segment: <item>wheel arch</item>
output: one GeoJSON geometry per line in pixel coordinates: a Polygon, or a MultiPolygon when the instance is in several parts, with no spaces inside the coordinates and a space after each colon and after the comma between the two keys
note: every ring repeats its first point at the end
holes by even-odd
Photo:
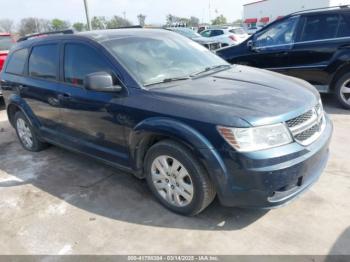
{"type": "Polygon", "coordinates": [[[206,170],[215,186],[217,189],[218,183],[222,178],[216,176],[227,176],[226,168],[221,158],[208,139],[203,136],[200,132],[181,122],[166,118],[160,118],[151,118],[143,121],[134,128],[129,137],[129,143],[131,159],[135,173],[139,178],[144,178],[144,174],[143,165],[145,156],[149,148],[160,140],[169,139],[179,143],[188,148],[197,158],[206,170]]]}
{"type": "Polygon", "coordinates": [[[337,80],[344,74],[350,72],[350,61],[343,64],[339,67],[337,69],[333,75],[330,82],[330,90],[334,91],[334,90],[336,86],[337,80]]]}
{"type": "Polygon", "coordinates": [[[14,120],[15,114],[19,111],[21,111],[26,117],[31,125],[36,129],[39,127],[39,122],[34,115],[34,114],[30,108],[27,104],[20,96],[16,95],[11,95],[8,100],[7,105],[7,113],[8,119],[11,125],[14,126],[14,120]]]}

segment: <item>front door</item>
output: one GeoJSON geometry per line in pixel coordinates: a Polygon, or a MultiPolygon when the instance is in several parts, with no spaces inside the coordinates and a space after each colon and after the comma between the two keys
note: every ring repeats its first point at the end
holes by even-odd
{"type": "Polygon", "coordinates": [[[300,17],[296,16],[276,23],[268,27],[264,31],[260,32],[253,37],[253,46],[250,53],[244,58],[239,58],[247,64],[255,67],[268,69],[282,73],[285,73],[286,69],[289,65],[289,53],[292,48],[294,44],[295,33],[298,23],[300,17]]]}
{"type": "Polygon", "coordinates": [[[129,155],[126,145],[123,122],[119,120],[123,118],[123,106],[124,100],[127,95],[126,89],[119,93],[99,92],[85,89],[84,84],[84,79],[87,74],[98,72],[107,72],[112,74],[115,78],[114,80],[116,84],[121,84],[113,73],[112,66],[103,54],[94,47],[80,42],[64,43],[64,51],[62,76],[61,93],[60,98],[62,135],[68,146],[73,146],[80,151],[123,166],[128,166],[129,155]]]}

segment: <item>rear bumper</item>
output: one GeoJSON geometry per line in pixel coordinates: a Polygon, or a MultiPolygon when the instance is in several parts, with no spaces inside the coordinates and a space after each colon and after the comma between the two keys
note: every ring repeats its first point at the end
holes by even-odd
{"type": "Polygon", "coordinates": [[[310,186],[316,182],[322,173],[327,163],[329,155],[329,144],[333,129],[331,121],[326,117],[327,124],[323,133],[316,142],[307,147],[304,147],[296,143],[281,147],[268,150],[262,152],[246,153],[245,154],[224,150],[220,153],[223,157],[226,168],[226,175],[221,177],[221,181],[216,181],[218,189],[218,196],[222,204],[226,206],[235,206],[253,208],[271,208],[283,205],[292,200],[307,190],[310,186]]]}

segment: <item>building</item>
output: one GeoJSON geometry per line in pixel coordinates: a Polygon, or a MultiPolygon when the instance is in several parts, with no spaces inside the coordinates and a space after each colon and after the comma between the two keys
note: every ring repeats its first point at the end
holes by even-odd
{"type": "Polygon", "coordinates": [[[350,5],[350,0],[285,0],[261,0],[259,1],[251,2],[244,5],[243,18],[244,23],[247,28],[251,28],[259,26],[263,26],[279,18],[289,14],[295,12],[308,9],[328,7],[334,6],[345,5],[350,5]]]}

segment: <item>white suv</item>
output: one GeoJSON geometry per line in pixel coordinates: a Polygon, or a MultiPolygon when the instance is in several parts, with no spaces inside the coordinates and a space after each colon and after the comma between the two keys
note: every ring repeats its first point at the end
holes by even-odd
{"type": "Polygon", "coordinates": [[[249,36],[243,28],[239,27],[220,27],[216,28],[211,28],[204,31],[200,33],[202,35],[200,36],[211,38],[217,42],[219,42],[224,46],[230,46],[239,44],[247,39],[249,36]]]}

